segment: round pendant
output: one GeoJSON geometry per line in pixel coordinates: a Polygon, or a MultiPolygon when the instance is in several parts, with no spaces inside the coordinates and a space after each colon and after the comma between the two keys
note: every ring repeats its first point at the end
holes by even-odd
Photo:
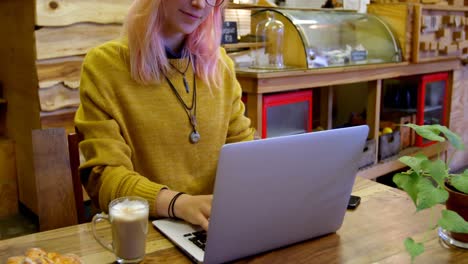
{"type": "Polygon", "coordinates": [[[195,130],[193,131],[192,131],[189,138],[190,138],[190,142],[193,144],[196,144],[200,139],[200,134],[195,130]]]}

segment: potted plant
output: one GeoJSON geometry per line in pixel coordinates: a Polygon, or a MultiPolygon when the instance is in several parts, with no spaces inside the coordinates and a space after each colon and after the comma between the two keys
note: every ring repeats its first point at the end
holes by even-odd
{"type": "MultiPolygon", "coordinates": [[[[438,228],[439,236],[448,236],[456,241],[463,247],[468,244],[468,169],[460,174],[455,174],[451,173],[449,168],[450,158],[446,164],[441,158],[442,146],[436,159],[432,160],[428,157],[422,154],[418,154],[414,156],[403,156],[398,160],[409,167],[407,171],[398,173],[393,176],[394,183],[408,194],[414,202],[417,212],[423,210],[432,208],[438,204],[445,204],[447,209],[442,210],[441,214],[436,223],[430,223],[430,230],[438,228]]],[[[443,142],[447,139],[452,146],[457,150],[463,150],[464,146],[461,138],[446,127],[441,125],[426,125],[420,126],[413,124],[405,124],[422,137],[429,140],[443,142]]],[[[411,256],[412,262],[416,256],[424,252],[424,245],[415,241],[411,238],[406,238],[404,244],[407,251],[411,256]]]]}

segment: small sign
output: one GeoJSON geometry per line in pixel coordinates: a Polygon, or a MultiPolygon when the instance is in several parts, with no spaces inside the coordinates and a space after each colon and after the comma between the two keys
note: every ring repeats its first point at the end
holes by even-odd
{"type": "Polygon", "coordinates": [[[365,50],[354,50],[352,51],[351,52],[351,61],[363,61],[367,60],[367,51],[365,50]]]}
{"type": "Polygon", "coordinates": [[[237,24],[236,22],[226,21],[224,23],[223,21],[222,34],[222,38],[221,43],[224,44],[229,44],[236,43],[238,42],[237,35],[237,24]]]}

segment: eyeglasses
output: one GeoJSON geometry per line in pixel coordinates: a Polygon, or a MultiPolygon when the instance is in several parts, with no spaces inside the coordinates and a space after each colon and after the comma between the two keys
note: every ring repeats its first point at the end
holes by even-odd
{"type": "Polygon", "coordinates": [[[219,6],[225,1],[223,0],[205,0],[208,5],[215,7],[219,6]]]}

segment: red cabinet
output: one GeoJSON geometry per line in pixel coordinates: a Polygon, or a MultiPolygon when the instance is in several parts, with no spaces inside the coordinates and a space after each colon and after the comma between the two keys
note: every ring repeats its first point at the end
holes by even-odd
{"type": "Polygon", "coordinates": [[[312,131],[312,90],[300,90],[302,91],[297,91],[274,94],[263,94],[262,119],[262,138],[282,136],[303,133],[312,131]]]}
{"type": "MultiPolygon", "coordinates": [[[[402,118],[411,117],[410,120],[419,125],[439,124],[443,125],[447,125],[448,105],[448,90],[449,74],[445,72],[438,73],[384,80],[383,83],[382,110],[381,121],[392,121],[398,124],[402,118]]],[[[414,138],[414,145],[421,147],[435,143],[428,141],[416,134],[414,138]]]]}
{"type": "MultiPolygon", "coordinates": [[[[439,124],[443,125],[447,125],[447,109],[448,97],[447,88],[449,75],[446,73],[436,73],[422,76],[418,89],[418,97],[416,119],[416,124],[421,125],[439,124]]],[[[425,146],[435,142],[428,141],[416,134],[415,143],[416,146],[425,146]]]]}

